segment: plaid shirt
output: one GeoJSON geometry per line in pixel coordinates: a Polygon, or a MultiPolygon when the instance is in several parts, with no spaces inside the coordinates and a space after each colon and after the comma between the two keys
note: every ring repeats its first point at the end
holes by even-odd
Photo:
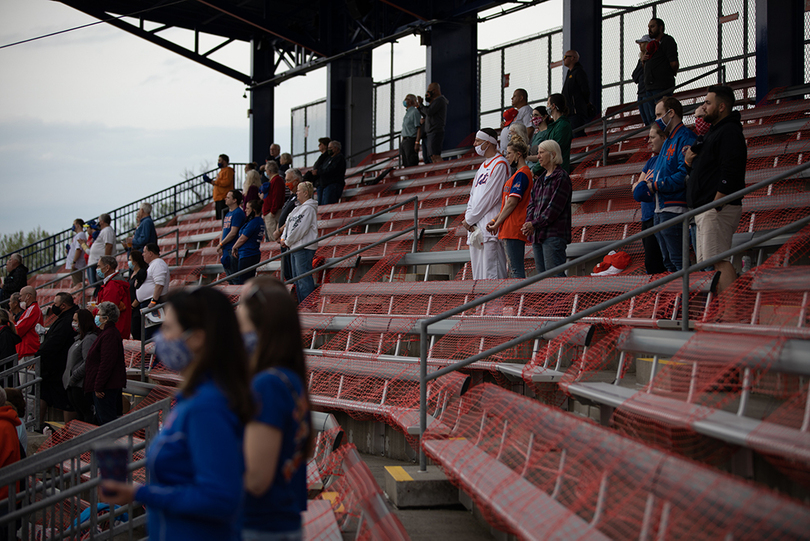
{"type": "Polygon", "coordinates": [[[545,169],[541,169],[541,175],[535,178],[529,203],[527,209],[526,221],[531,222],[534,227],[534,233],[527,236],[530,243],[540,243],[548,238],[556,237],[564,239],[567,243],[571,243],[571,232],[572,226],[571,215],[572,185],[569,175],[559,164],[554,171],[549,175],[545,169]]]}

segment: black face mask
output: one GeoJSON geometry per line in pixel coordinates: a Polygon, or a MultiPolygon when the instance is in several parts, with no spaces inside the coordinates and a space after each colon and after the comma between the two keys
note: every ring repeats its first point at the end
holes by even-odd
{"type": "Polygon", "coordinates": [[[59,316],[63,311],[62,307],[56,306],[55,305],[51,307],[51,311],[54,315],[59,316]]]}
{"type": "Polygon", "coordinates": [[[518,166],[518,160],[516,160],[511,163],[511,166],[517,168],[518,166]]]}

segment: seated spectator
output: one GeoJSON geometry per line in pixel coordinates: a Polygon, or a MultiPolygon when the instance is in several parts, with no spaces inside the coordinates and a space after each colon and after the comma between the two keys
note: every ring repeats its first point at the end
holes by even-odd
{"type": "Polygon", "coordinates": [[[73,223],[73,230],[74,234],[70,243],[66,261],[66,270],[71,271],[76,271],[71,273],[72,284],[74,287],[82,282],[82,271],[85,267],[87,263],[84,248],[87,244],[87,235],[84,231],[84,221],[78,217],[73,223]]]}
{"type": "Polygon", "coordinates": [[[261,191],[262,202],[260,216],[264,218],[265,230],[270,235],[277,228],[278,215],[284,203],[285,195],[285,189],[284,180],[279,173],[279,166],[273,161],[269,161],[266,166],[266,172],[268,180],[262,184],[261,191]]]}
{"type": "MultiPolygon", "coordinates": [[[[244,211],[248,201],[256,199],[261,199],[260,191],[262,186],[262,175],[257,171],[255,163],[249,163],[245,165],[245,178],[242,189],[243,199],[241,205],[244,211]]],[[[230,208],[225,212],[230,212],[230,208]]],[[[228,205],[226,199],[226,207],[228,205]]]]}
{"type": "MultiPolygon", "coordinates": [[[[540,176],[536,178],[532,190],[531,199],[527,206],[526,220],[521,229],[533,246],[534,256],[537,272],[541,273],[566,263],[566,247],[571,241],[571,217],[572,185],[569,175],[562,167],[562,152],[556,140],[550,139],[539,144],[539,164],[543,168],[540,176]]],[[[555,276],[564,277],[566,272],[560,272],[555,276]]]]}
{"type": "Polygon", "coordinates": [[[503,244],[510,273],[510,277],[525,279],[525,247],[527,240],[526,235],[522,233],[521,228],[525,221],[526,211],[532,190],[532,173],[526,164],[525,159],[528,149],[524,140],[516,134],[508,144],[506,158],[510,165],[516,168],[516,173],[509,178],[504,185],[502,193],[500,214],[486,225],[487,231],[493,234],[497,233],[499,239],[503,244]]]}
{"type": "Polygon", "coordinates": [[[531,141],[526,159],[527,165],[531,168],[537,163],[538,157],[538,145],[547,138],[549,126],[551,119],[548,114],[547,109],[543,106],[538,106],[533,109],[532,114],[532,122],[535,129],[531,141]]]}
{"type": "Polygon", "coordinates": [[[292,166],[292,158],[291,154],[287,153],[282,153],[279,158],[279,170],[282,175],[292,166]]]}
{"type": "MultiPolygon", "coordinates": [[[[168,290],[170,279],[170,274],[168,265],[159,256],[159,248],[157,244],[148,244],[143,251],[144,261],[148,264],[146,278],[141,286],[136,291],[137,300],[141,309],[153,308],[158,304],[163,302],[168,290]]],[[[151,338],[158,328],[155,326],[146,327],[146,336],[141,338],[147,339],[151,338]]]]}
{"type": "MultiPolygon", "coordinates": [[[[299,204],[288,216],[281,239],[281,246],[291,249],[306,245],[307,247],[291,254],[293,279],[312,270],[312,261],[318,246],[317,242],[309,243],[318,239],[317,218],[317,211],[318,203],[313,199],[314,188],[310,182],[301,182],[297,188],[297,197],[299,204]]],[[[313,276],[309,275],[295,282],[298,301],[302,303],[315,289],[313,276]]]]}
{"type": "Polygon", "coordinates": [[[119,310],[120,314],[116,325],[123,339],[129,339],[131,327],[131,315],[130,286],[122,271],[117,268],[118,263],[115,257],[109,256],[102,256],[97,265],[97,276],[103,280],[97,298],[98,303],[109,301],[116,305],[119,310]]]}
{"type": "Polygon", "coordinates": [[[129,266],[130,272],[129,281],[129,297],[131,310],[131,318],[130,327],[131,337],[136,340],[141,340],[141,317],[139,305],[137,298],[137,290],[145,282],[147,273],[147,265],[140,250],[132,250],[129,255],[129,266]]]}
{"type": "Polygon", "coordinates": [[[65,370],[68,352],[76,334],[72,327],[73,315],[80,309],[75,304],[71,295],[65,292],[61,292],[56,295],[50,312],[58,317],[50,326],[36,354],[40,357],[41,395],[41,422],[44,422],[48,407],[50,406],[62,411],[65,423],[75,418],[75,413],[69,401],[64,387],[62,383],[62,376],[65,370]]]}
{"type": "Polygon", "coordinates": [[[225,204],[224,200],[228,191],[235,189],[234,180],[235,174],[233,168],[229,166],[229,157],[225,154],[219,155],[217,165],[220,170],[215,180],[211,179],[206,173],[203,176],[204,181],[213,185],[213,200],[215,204],[215,216],[218,220],[223,218],[225,213],[225,204]]]}
{"type": "Polygon", "coordinates": [[[499,136],[499,143],[498,150],[502,155],[506,155],[507,146],[510,139],[510,132],[509,128],[513,123],[518,114],[518,109],[511,107],[513,108],[506,109],[503,114],[500,133],[499,136]]]}
{"type": "MultiPolygon", "coordinates": [[[[0,388],[0,469],[15,463],[21,459],[21,445],[17,432],[17,428],[21,423],[16,411],[12,405],[7,403],[6,391],[0,388]]],[[[0,503],[8,498],[8,486],[4,485],[0,487],[0,503]]],[[[5,503],[0,504],[0,516],[7,514],[9,512],[5,503]]],[[[19,491],[19,481],[16,488],[19,491]]],[[[2,537],[5,538],[5,531],[2,537]]]]}
{"type": "Polygon", "coordinates": [[[307,394],[305,358],[301,341],[301,328],[296,307],[283,284],[269,277],[262,277],[250,282],[246,287],[236,311],[248,353],[254,395],[259,401],[255,418],[245,426],[245,502],[244,539],[264,539],[268,534],[300,539],[302,534],[302,514],[307,508],[307,485],[306,481],[307,459],[314,443],[310,419],[310,406],[307,394]]]}
{"type": "MultiPolygon", "coordinates": [[[[666,138],[657,123],[652,123],[648,139],[653,154],[643,168],[639,179],[633,187],[633,195],[635,200],[641,203],[642,215],[642,231],[654,227],[654,216],[656,204],[654,195],[650,188],[654,175],[656,163],[662,147],[666,138]]],[[[652,235],[642,239],[645,256],[645,269],[648,274],[658,274],[666,271],[657,238],[652,235]]]]}
{"type": "MultiPolygon", "coordinates": [[[[547,110],[553,121],[548,130],[547,136],[546,140],[553,140],[558,143],[561,153],[561,167],[566,173],[570,173],[570,150],[573,137],[572,127],[567,115],[569,113],[565,98],[562,94],[552,94],[548,99],[547,110]]],[[[544,167],[538,163],[532,170],[535,176],[545,176],[544,167]]]]}
{"type": "Polygon", "coordinates": [[[95,342],[101,330],[96,326],[93,315],[89,310],[81,309],[74,313],[72,327],[78,334],[74,342],[69,349],[66,366],[62,378],[62,384],[66,391],[69,401],[76,413],[77,419],[83,422],[95,423],[95,418],[93,412],[93,402],[92,395],[84,391],[84,383],[86,368],[86,362],[91,348],[95,342]]]}
{"type": "MultiPolygon", "coordinates": [[[[304,174],[303,180],[310,182],[318,189],[318,193],[320,194],[320,177],[317,173],[326,163],[330,156],[328,152],[328,146],[331,141],[331,139],[327,137],[323,137],[318,139],[318,149],[321,154],[316,160],[311,169],[304,174]]],[[[296,196],[294,192],[292,196],[296,196]]]]}
{"type": "Polygon", "coordinates": [[[17,322],[24,311],[20,304],[20,293],[13,293],[9,299],[9,311],[11,315],[14,322],[17,322]]]}
{"type": "Polygon", "coordinates": [[[321,186],[318,193],[318,205],[334,204],[338,202],[345,186],[345,177],[346,163],[345,158],[341,151],[342,147],[340,142],[332,140],[328,146],[329,157],[325,164],[316,171],[313,167],[313,172],[319,175],[321,186]]]}
{"type": "MultiPolygon", "coordinates": [[[[265,236],[265,224],[260,215],[262,206],[260,201],[254,200],[249,203],[244,224],[240,229],[238,235],[231,252],[231,257],[238,259],[237,273],[258,264],[261,258],[260,245],[265,236]]],[[[255,269],[233,278],[234,285],[240,285],[257,274],[255,269]]]]}
{"type": "MultiPolygon", "coordinates": [[[[229,276],[238,271],[238,258],[232,256],[233,245],[238,237],[239,231],[245,222],[245,212],[240,206],[242,198],[242,193],[238,190],[232,190],[226,197],[225,201],[228,207],[228,212],[223,221],[223,230],[217,248],[217,253],[220,257],[220,262],[223,266],[226,276],[229,276]]],[[[228,281],[233,285],[235,285],[234,279],[228,281]]]]}
{"type": "Polygon", "coordinates": [[[138,222],[138,226],[131,240],[131,248],[142,251],[145,245],[149,243],[157,243],[158,238],[153,220],[151,216],[152,206],[150,203],[144,202],[141,205],[136,215],[136,219],[138,222]]]}
{"type": "Polygon", "coordinates": [[[95,409],[96,420],[99,426],[112,421],[122,414],[122,391],[127,383],[123,344],[123,340],[116,326],[119,315],[119,309],[111,302],[104,302],[98,305],[98,313],[95,317],[95,322],[101,330],[95,342],[88,351],[85,364],[85,377],[83,389],[87,393],[91,393],[95,409]]]}
{"type": "Polygon", "coordinates": [[[21,447],[21,458],[25,458],[27,455],[28,441],[25,423],[26,413],[26,401],[24,395],[19,389],[12,387],[2,389],[6,392],[6,402],[14,408],[20,423],[17,427],[17,433],[21,447]]]}
{"type": "MultiPolygon", "coordinates": [[[[4,363],[2,361],[17,354],[17,345],[22,341],[18,335],[10,313],[4,309],[0,309],[0,372],[14,368],[15,364],[14,360],[10,360],[4,363]]],[[[6,380],[0,380],[0,386],[6,386],[10,387],[14,385],[13,376],[9,376],[6,380]]]]}
{"type": "Polygon", "coordinates": [[[2,287],[0,290],[0,301],[9,299],[13,293],[17,293],[21,291],[23,287],[27,285],[27,277],[28,269],[23,263],[20,253],[13,253],[6,262],[7,277],[2,282],[2,287]]]}

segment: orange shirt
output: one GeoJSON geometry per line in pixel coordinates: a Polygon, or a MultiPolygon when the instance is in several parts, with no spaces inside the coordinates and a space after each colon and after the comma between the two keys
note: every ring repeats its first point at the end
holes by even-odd
{"type": "Polygon", "coordinates": [[[219,201],[224,200],[228,192],[234,189],[234,171],[232,167],[226,166],[220,170],[215,180],[212,183],[213,187],[213,201],[219,201]]]}
{"type": "Polygon", "coordinates": [[[526,221],[526,210],[531,197],[533,178],[532,173],[528,166],[524,166],[517,171],[513,176],[508,179],[504,185],[502,195],[502,204],[501,209],[503,209],[509,197],[518,197],[520,201],[517,206],[501,225],[498,234],[498,239],[512,239],[521,240],[527,242],[526,236],[521,233],[521,227],[526,221]]]}

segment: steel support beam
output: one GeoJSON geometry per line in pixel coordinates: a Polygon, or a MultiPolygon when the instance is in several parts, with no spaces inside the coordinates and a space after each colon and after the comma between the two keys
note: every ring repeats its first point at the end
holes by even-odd
{"type": "MultiPolygon", "coordinates": [[[[581,63],[588,79],[590,91],[590,100],[598,113],[602,111],[601,97],[602,79],[602,0],[563,0],[563,51],[552,51],[553,61],[562,60],[565,51],[573,49],[579,53],[581,63]]],[[[551,91],[557,93],[563,91],[561,87],[551,91]]],[[[563,67],[563,73],[567,69],[563,67]]]]}
{"type": "MultiPolygon", "coordinates": [[[[263,164],[265,159],[269,154],[269,147],[274,137],[274,95],[275,85],[267,85],[250,93],[250,132],[249,155],[255,163],[263,164]]],[[[251,42],[251,56],[252,76],[254,80],[263,80],[273,76],[275,68],[274,50],[268,39],[259,39],[251,42]]]]}
{"type": "Polygon", "coordinates": [[[758,102],[775,88],[804,84],[804,18],[805,2],[801,0],[756,0],[756,98],[758,102]]]}
{"type": "MultiPolygon", "coordinates": [[[[373,115],[372,106],[373,100],[371,76],[371,51],[369,50],[340,58],[329,63],[327,70],[327,134],[310,134],[310,137],[321,137],[325,135],[342,143],[344,155],[348,157],[371,147],[373,127],[373,115]]],[[[355,163],[362,159],[363,155],[355,157],[355,163]]]]}

